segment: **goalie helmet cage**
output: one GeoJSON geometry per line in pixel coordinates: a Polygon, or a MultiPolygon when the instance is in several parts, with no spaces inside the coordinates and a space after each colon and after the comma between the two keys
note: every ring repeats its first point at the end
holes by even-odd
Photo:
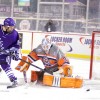
{"type": "Polygon", "coordinates": [[[100,79],[100,31],[93,31],[92,34],[91,46],[91,50],[90,61],[90,70],[89,79],[100,79]]]}

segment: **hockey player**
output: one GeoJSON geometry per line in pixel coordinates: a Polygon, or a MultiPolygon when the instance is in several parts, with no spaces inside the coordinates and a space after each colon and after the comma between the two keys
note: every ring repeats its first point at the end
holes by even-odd
{"type": "MultiPolygon", "coordinates": [[[[31,51],[27,57],[23,56],[25,57],[21,57],[28,62],[33,63],[35,61],[40,60],[38,59],[42,60],[43,63],[45,67],[45,70],[49,70],[55,72],[57,71],[58,72],[61,74],[65,75],[67,76],[72,74],[72,70],[70,66],[68,66],[69,62],[69,61],[62,52],[56,45],[52,44],[50,38],[51,40],[51,36],[46,36],[42,41],[42,43],[36,48],[31,51]]],[[[38,80],[42,80],[43,76],[44,73],[42,71],[38,72],[34,71],[31,71],[31,80],[32,82],[38,80]]],[[[27,71],[29,67],[29,64],[25,63],[22,61],[21,61],[16,68],[16,69],[22,71],[20,72],[24,71],[27,71]]]]}
{"type": "Polygon", "coordinates": [[[11,67],[11,59],[16,60],[18,60],[19,54],[19,37],[18,33],[15,29],[15,21],[11,18],[7,18],[4,20],[4,24],[2,25],[0,25],[0,64],[2,69],[3,69],[10,80],[12,84],[12,85],[6,87],[8,88],[12,88],[16,87],[18,83],[17,82],[17,78],[15,76],[11,67]]]}

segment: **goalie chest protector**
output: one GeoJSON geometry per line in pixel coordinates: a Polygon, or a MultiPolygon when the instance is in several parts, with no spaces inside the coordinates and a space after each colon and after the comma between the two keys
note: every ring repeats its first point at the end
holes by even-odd
{"type": "Polygon", "coordinates": [[[64,88],[81,88],[83,83],[83,79],[79,77],[74,77],[76,78],[72,77],[61,77],[57,76],[49,75],[44,74],[43,79],[43,84],[49,86],[54,86],[64,88]]]}

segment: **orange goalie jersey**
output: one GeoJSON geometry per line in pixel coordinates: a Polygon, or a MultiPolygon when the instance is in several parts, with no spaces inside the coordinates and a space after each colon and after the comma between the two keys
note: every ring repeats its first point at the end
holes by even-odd
{"type": "MultiPolygon", "coordinates": [[[[54,67],[63,68],[63,75],[64,73],[67,77],[69,73],[68,70],[70,70],[70,74],[72,74],[72,71],[71,66],[67,65],[69,64],[69,61],[62,52],[56,45],[52,44],[49,50],[48,54],[46,54],[44,50],[41,45],[41,43],[39,46],[31,51],[27,57],[23,56],[22,59],[26,60],[26,61],[31,63],[35,61],[40,59],[40,61],[41,59],[45,67],[46,68],[50,68],[54,67]]],[[[21,61],[16,68],[18,70],[23,71],[28,70],[29,66],[28,64],[24,65],[26,64],[22,61],[21,61]]]]}

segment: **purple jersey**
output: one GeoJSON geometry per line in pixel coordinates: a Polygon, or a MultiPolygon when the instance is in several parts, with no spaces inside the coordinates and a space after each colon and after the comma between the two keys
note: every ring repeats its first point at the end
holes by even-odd
{"type": "MultiPolygon", "coordinates": [[[[14,30],[10,33],[4,32],[2,28],[2,25],[0,25],[0,50],[2,51],[5,50],[3,51],[8,50],[13,48],[18,49],[19,49],[19,36],[17,31],[15,30],[14,30]]],[[[11,64],[11,60],[12,56],[6,54],[2,54],[2,53],[1,51],[0,57],[0,64],[2,68],[3,69],[10,80],[12,83],[14,81],[15,83],[17,79],[14,74],[10,65],[11,64]]]]}
{"type": "Polygon", "coordinates": [[[19,36],[17,31],[15,30],[14,30],[9,34],[5,33],[2,29],[2,25],[0,25],[0,49],[3,50],[10,49],[12,47],[18,48],[19,50],[19,36]]]}

